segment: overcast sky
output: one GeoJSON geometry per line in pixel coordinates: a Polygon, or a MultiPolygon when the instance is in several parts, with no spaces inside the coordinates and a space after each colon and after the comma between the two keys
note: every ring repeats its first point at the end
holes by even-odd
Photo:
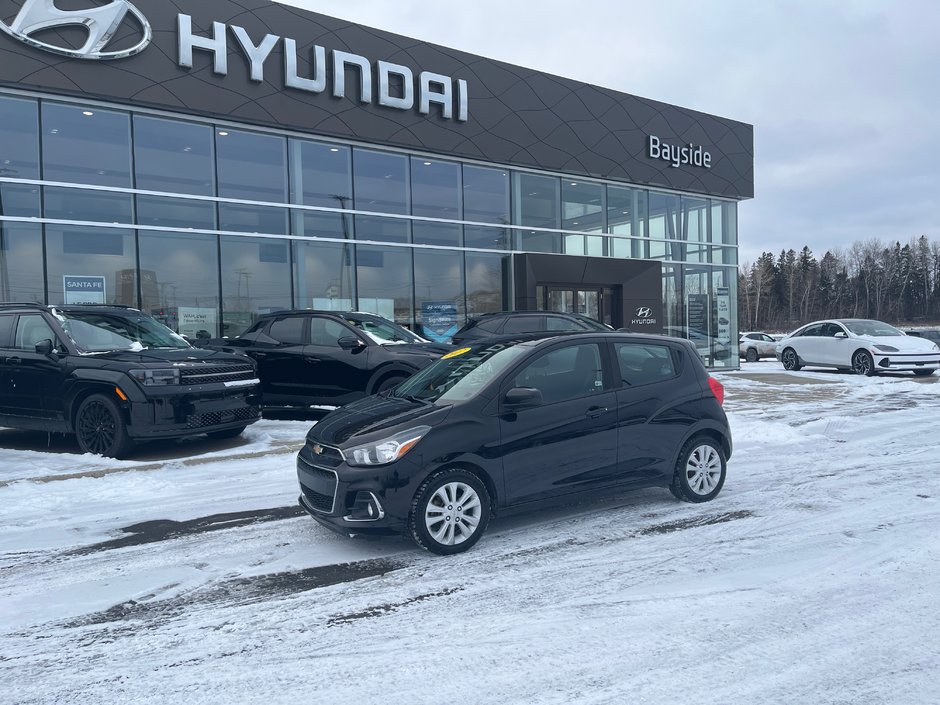
{"type": "Polygon", "coordinates": [[[940,0],[801,0],[782,1],[724,0],[709,3],[675,0],[580,0],[469,0],[446,2],[427,0],[290,0],[287,4],[547,72],[750,123],[755,127],[755,198],[740,205],[741,262],[752,262],[761,252],[809,246],[817,255],[872,237],[905,243],[922,234],[940,242],[940,0]]]}

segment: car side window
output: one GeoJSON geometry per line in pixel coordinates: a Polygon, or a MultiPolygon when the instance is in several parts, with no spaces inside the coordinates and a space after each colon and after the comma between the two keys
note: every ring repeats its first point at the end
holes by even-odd
{"type": "Polygon", "coordinates": [[[57,336],[41,315],[21,315],[17,323],[14,347],[19,350],[34,351],[36,343],[47,339],[56,344],[57,336]]]}
{"type": "Polygon", "coordinates": [[[15,315],[0,315],[0,348],[7,348],[11,346],[12,337],[14,324],[16,317],[15,315]]]}
{"type": "Polygon", "coordinates": [[[765,342],[773,343],[776,342],[772,337],[766,334],[761,335],[761,339],[765,342]]]}
{"type": "Polygon", "coordinates": [[[615,343],[615,350],[623,383],[628,386],[636,386],[669,379],[676,376],[676,367],[669,347],[661,345],[633,343],[615,343]]]}
{"type": "Polygon", "coordinates": [[[534,332],[545,330],[544,325],[544,316],[521,316],[519,317],[509,318],[506,322],[503,333],[508,334],[534,332]]]}
{"type": "Polygon", "coordinates": [[[546,316],[546,330],[553,331],[576,331],[585,330],[586,328],[577,322],[557,316],[546,316]]]}
{"type": "Polygon", "coordinates": [[[844,332],[842,328],[836,324],[832,323],[824,325],[824,331],[823,335],[826,337],[833,337],[839,333],[844,332]]]}
{"type": "Polygon", "coordinates": [[[294,345],[303,344],[303,332],[304,318],[299,316],[276,319],[271,326],[268,335],[275,340],[283,344],[294,345]]]}
{"type": "Polygon", "coordinates": [[[476,327],[480,329],[489,333],[495,333],[498,329],[501,322],[498,318],[491,318],[482,321],[478,323],[476,327]]]}
{"type": "Polygon", "coordinates": [[[823,324],[818,324],[806,328],[803,332],[799,334],[799,337],[819,337],[824,335],[823,324]]]}
{"type": "Polygon", "coordinates": [[[338,341],[342,337],[356,336],[352,332],[343,325],[331,319],[313,317],[310,321],[310,344],[314,345],[334,347],[340,347],[338,341]]]}
{"type": "Polygon", "coordinates": [[[599,346],[595,344],[581,344],[567,346],[542,355],[527,365],[514,379],[513,386],[517,388],[531,388],[539,390],[542,394],[544,403],[549,404],[599,393],[604,391],[602,366],[599,346]]]}

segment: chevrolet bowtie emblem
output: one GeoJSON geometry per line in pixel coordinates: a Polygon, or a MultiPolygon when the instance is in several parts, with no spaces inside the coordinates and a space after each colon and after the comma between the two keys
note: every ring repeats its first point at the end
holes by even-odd
{"type": "Polygon", "coordinates": [[[323,453],[323,448],[319,444],[315,444],[312,449],[312,450],[315,454],[320,455],[323,453]]]}

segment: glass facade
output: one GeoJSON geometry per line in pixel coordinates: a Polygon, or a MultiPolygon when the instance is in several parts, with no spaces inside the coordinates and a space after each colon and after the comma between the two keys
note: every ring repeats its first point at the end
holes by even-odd
{"type": "MultiPolygon", "coordinates": [[[[512,308],[511,252],[533,252],[660,260],[667,332],[736,340],[737,203],[591,179],[549,174],[324,140],[296,134],[102,106],[0,92],[0,299],[77,304],[83,294],[70,288],[70,277],[95,277],[104,283],[104,301],[141,307],[181,333],[192,336],[237,335],[264,313],[290,307],[373,311],[422,332],[428,311],[452,306],[459,327],[469,315],[512,308]]],[[[737,358],[710,341],[705,360],[713,366],[737,365],[737,358]]]]}

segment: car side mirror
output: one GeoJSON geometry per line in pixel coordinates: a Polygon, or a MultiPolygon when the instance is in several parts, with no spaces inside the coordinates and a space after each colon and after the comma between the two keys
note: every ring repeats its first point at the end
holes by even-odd
{"type": "Polygon", "coordinates": [[[54,345],[52,339],[43,339],[35,344],[35,353],[46,356],[51,356],[54,352],[54,345]]]}
{"type": "Polygon", "coordinates": [[[833,337],[837,339],[847,339],[848,335],[843,331],[838,331],[833,337]]]}
{"type": "Polygon", "coordinates": [[[535,407],[544,404],[543,396],[540,390],[532,388],[513,388],[508,391],[503,400],[506,407],[512,409],[517,409],[535,407]]]}
{"type": "Polygon", "coordinates": [[[338,339],[337,342],[340,347],[345,350],[354,350],[365,347],[365,343],[360,339],[354,336],[346,336],[338,339]]]}

